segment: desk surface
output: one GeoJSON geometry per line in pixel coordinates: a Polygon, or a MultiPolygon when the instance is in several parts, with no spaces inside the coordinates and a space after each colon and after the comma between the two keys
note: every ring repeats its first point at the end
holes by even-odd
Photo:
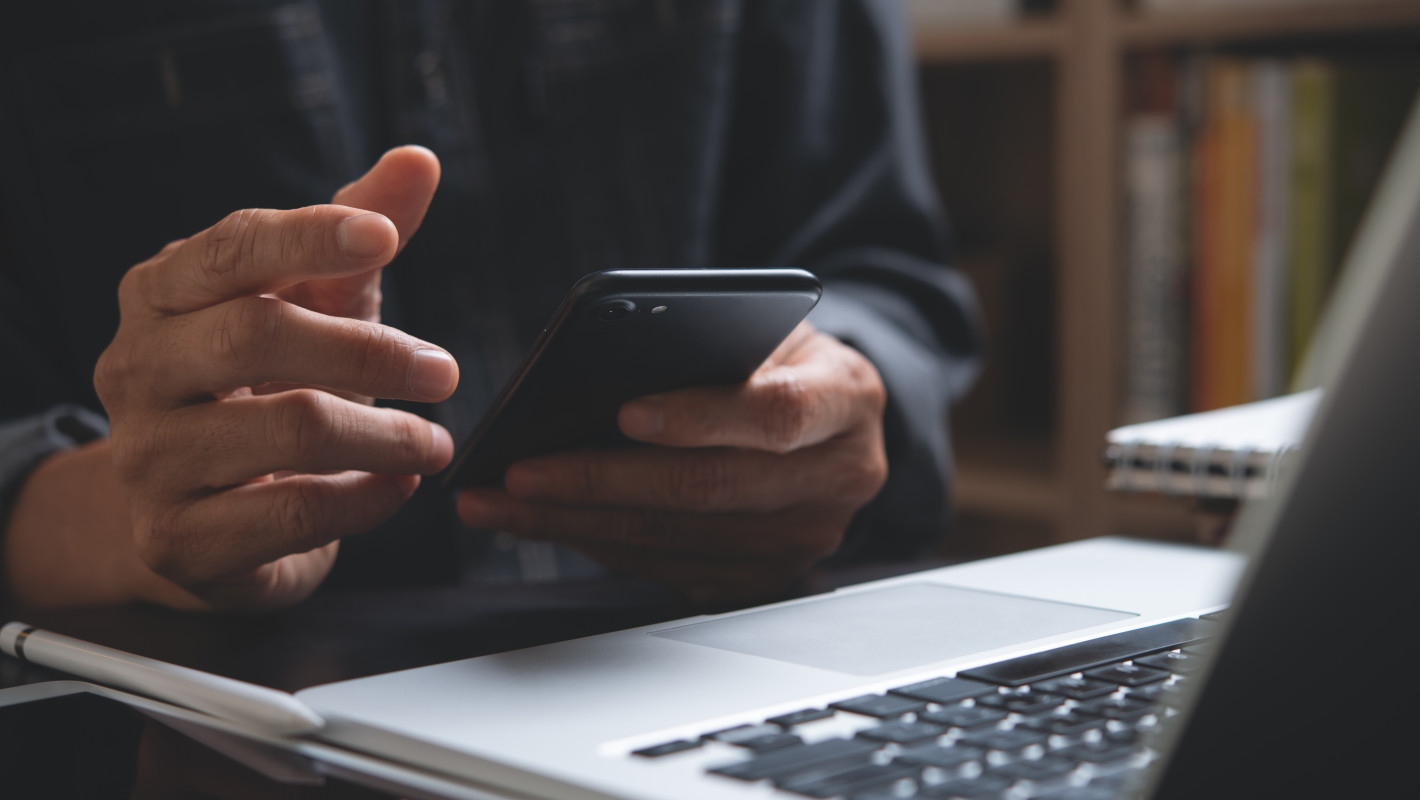
{"type": "MultiPolygon", "coordinates": [[[[272,615],[241,617],[190,614],[148,607],[48,611],[0,607],[1,616],[131,652],[288,691],[329,682],[509,650],[678,618],[693,612],[670,593],[644,583],[612,578],[547,585],[498,585],[322,594],[295,608],[272,615]]],[[[0,709],[0,769],[9,797],[158,798],[216,797],[383,798],[392,795],[333,780],[317,786],[280,785],[115,702],[80,694],[0,709]]],[[[861,581],[941,565],[937,563],[913,563],[817,572],[795,594],[810,594],[861,581]]],[[[58,676],[0,656],[0,689],[58,676]]]]}

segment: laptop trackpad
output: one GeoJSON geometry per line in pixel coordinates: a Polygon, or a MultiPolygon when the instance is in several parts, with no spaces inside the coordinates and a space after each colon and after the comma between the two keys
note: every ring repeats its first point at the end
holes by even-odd
{"type": "Polygon", "coordinates": [[[871,675],[907,669],[1138,616],[1131,613],[928,583],[914,583],[820,599],[652,632],[653,636],[855,675],[871,675]]]}

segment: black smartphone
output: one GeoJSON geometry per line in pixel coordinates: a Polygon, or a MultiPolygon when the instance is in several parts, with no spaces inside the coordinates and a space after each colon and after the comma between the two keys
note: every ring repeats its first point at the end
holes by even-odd
{"type": "Polygon", "coordinates": [[[631,443],[617,428],[619,406],[636,397],[689,387],[733,384],[746,380],[816,305],[823,290],[815,275],[798,269],[648,269],[601,271],[577,281],[454,460],[443,482],[460,487],[501,484],[506,469],[516,460],[564,450],[617,447],[631,443]]]}

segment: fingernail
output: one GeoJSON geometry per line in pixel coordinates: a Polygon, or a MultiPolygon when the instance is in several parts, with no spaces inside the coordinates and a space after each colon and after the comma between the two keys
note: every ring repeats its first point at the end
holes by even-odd
{"type": "Polygon", "coordinates": [[[361,214],[347,218],[338,225],[336,232],[337,244],[342,253],[352,258],[361,259],[373,258],[382,254],[388,245],[391,222],[380,214],[361,214]]]}
{"type": "Polygon", "coordinates": [[[442,350],[422,349],[413,353],[407,379],[409,390],[417,395],[442,399],[452,392],[457,374],[457,366],[452,356],[442,350]]]}
{"type": "Polygon", "coordinates": [[[633,438],[643,439],[656,436],[662,431],[664,424],[664,413],[660,403],[644,400],[637,400],[625,404],[620,411],[619,420],[623,433],[633,438]]]}
{"type": "Polygon", "coordinates": [[[507,527],[509,519],[501,503],[481,492],[475,491],[467,491],[459,498],[458,509],[461,520],[469,527],[496,530],[507,527]]]}

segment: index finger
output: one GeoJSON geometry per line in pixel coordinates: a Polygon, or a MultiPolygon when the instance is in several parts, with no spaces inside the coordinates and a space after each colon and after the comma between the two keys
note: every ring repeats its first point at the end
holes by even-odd
{"type": "Polygon", "coordinates": [[[240,297],[269,293],[312,279],[356,275],[385,265],[394,255],[400,238],[393,224],[383,215],[338,205],[318,205],[292,210],[248,209],[232,213],[217,224],[171,247],[130,270],[120,286],[119,299],[125,311],[149,310],[161,315],[179,315],[240,297]]]}

